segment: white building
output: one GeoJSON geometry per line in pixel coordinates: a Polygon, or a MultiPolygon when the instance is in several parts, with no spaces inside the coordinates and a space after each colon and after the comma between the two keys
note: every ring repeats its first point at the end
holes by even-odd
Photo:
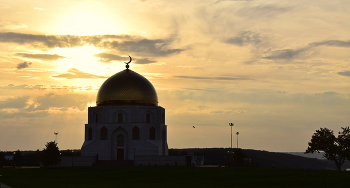
{"type": "Polygon", "coordinates": [[[85,140],[81,149],[82,156],[95,156],[100,160],[133,160],[135,155],[139,156],[158,155],[168,155],[167,134],[167,125],[165,125],[165,109],[158,105],[158,99],[156,91],[151,83],[145,78],[139,74],[129,69],[128,64],[126,69],[117,73],[112,76],[105,81],[100,88],[97,95],[96,106],[88,108],[88,124],[85,124],[85,140]]]}

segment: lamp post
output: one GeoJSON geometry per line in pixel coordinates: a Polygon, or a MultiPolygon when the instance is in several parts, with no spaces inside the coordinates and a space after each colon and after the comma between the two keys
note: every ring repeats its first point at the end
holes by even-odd
{"type": "Polygon", "coordinates": [[[234,123],[229,123],[229,125],[231,128],[231,151],[232,149],[232,128],[234,125],[234,123]]]}
{"type": "Polygon", "coordinates": [[[237,138],[237,150],[238,148],[238,138],[239,132],[236,132],[237,138]]]}
{"type": "Polygon", "coordinates": [[[55,141],[57,144],[57,138],[58,132],[54,132],[55,136],[56,134],[55,141]]]}
{"type": "MultiPolygon", "coordinates": [[[[231,128],[231,150],[229,151],[230,155],[229,154],[229,159],[231,159],[231,156],[230,158],[232,151],[232,128],[234,125],[234,123],[229,123],[229,125],[231,128]]],[[[230,162],[229,166],[232,166],[232,160],[230,160],[230,162]]]]}

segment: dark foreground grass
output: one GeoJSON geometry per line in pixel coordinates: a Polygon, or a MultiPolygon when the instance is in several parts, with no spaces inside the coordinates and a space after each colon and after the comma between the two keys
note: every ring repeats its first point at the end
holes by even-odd
{"type": "Polygon", "coordinates": [[[174,187],[178,188],[189,187],[212,187],[279,187],[283,188],[288,187],[349,187],[350,172],[344,171],[281,169],[251,168],[223,168],[213,167],[209,168],[179,167],[115,167],[111,168],[93,167],[83,167],[81,168],[51,168],[29,169],[0,169],[0,181],[14,188],[90,188],[98,188],[121,187],[125,188],[132,187],[143,188],[150,187],[155,188],[174,187]]]}

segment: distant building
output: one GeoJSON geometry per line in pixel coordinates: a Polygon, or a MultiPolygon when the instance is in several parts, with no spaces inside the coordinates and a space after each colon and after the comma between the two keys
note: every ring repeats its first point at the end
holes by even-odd
{"type": "Polygon", "coordinates": [[[14,156],[14,152],[4,152],[4,156],[5,160],[9,161],[13,160],[14,156]]]}
{"type": "Polygon", "coordinates": [[[151,83],[143,76],[129,69],[129,64],[126,69],[115,74],[106,80],[100,88],[97,95],[96,106],[88,108],[88,124],[85,124],[85,140],[81,149],[81,155],[86,156],[95,157],[99,160],[116,160],[120,161],[127,160],[134,160],[135,156],[168,156],[167,131],[167,125],[165,125],[165,109],[158,105],[158,97],[155,89],[151,83]]]}

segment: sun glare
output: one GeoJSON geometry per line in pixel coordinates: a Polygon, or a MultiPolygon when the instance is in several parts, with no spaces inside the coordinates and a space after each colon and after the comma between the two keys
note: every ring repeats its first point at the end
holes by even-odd
{"type": "Polygon", "coordinates": [[[100,63],[98,57],[95,57],[92,55],[97,54],[102,52],[99,48],[91,46],[82,46],[84,47],[70,48],[57,48],[51,51],[51,53],[60,54],[58,55],[66,57],[57,61],[58,65],[60,66],[56,69],[59,71],[65,71],[72,68],[75,68],[81,71],[93,74],[100,74],[105,72],[108,67],[108,66],[100,63]]]}
{"type": "Polygon", "coordinates": [[[57,54],[65,57],[58,60],[57,62],[58,66],[55,71],[61,72],[65,72],[70,69],[73,68],[77,69],[82,72],[87,73],[98,75],[109,75],[113,74],[117,71],[123,69],[125,65],[124,63],[113,62],[109,63],[102,63],[99,58],[93,55],[104,52],[104,51],[99,48],[92,46],[82,46],[84,47],[68,48],[56,48],[49,52],[52,54],[57,54]]]}

